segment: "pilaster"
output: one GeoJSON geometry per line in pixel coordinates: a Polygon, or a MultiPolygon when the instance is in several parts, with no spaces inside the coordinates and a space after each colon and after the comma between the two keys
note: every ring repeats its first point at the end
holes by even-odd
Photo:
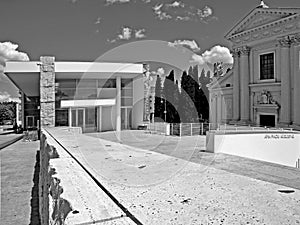
{"type": "Polygon", "coordinates": [[[40,123],[42,128],[45,127],[54,127],[55,125],[55,65],[54,67],[55,57],[43,56],[39,58],[41,62],[40,67],[40,123]]]}
{"type": "Polygon", "coordinates": [[[238,49],[234,49],[233,52],[234,61],[233,72],[233,119],[234,121],[238,121],[240,118],[240,87],[239,68],[239,63],[240,53],[238,49]]]}
{"type": "Polygon", "coordinates": [[[300,105],[299,101],[300,95],[300,49],[300,33],[296,33],[298,34],[290,35],[291,45],[291,55],[293,55],[294,63],[291,71],[291,75],[292,75],[294,79],[293,84],[294,89],[293,94],[293,113],[294,117],[293,120],[293,125],[296,126],[299,130],[300,126],[300,105]]]}
{"type": "Polygon", "coordinates": [[[250,49],[248,46],[244,46],[239,49],[240,51],[240,86],[241,94],[240,99],[241,117],[241,121],[247,123],[250,121],[250,113],[249,106],[250,102],[249,89],[249,75],[250,77],[249,68],[249,57],[250,49]]]}
{"type": "Polygon", "coordinates": [[[290,40],[288,36],[286,36],[279,39],[278,40],[280,47],[280,59],[281,91],[281,98],[280,119],[280,123],[283,125],[289,125],[291,121],[291,107],[290,100],[291,102],[291,97],[290,92],[291,94],[290,79],[291,79],[290,72],[290,40]]]}
{"type": "Polygon", "coordinates": [[[122,77],[118,76],[116,78],[116,87],[117,91],[116,96],[116,131],[119,132],[121,131],[121,78],[122,77]]]}

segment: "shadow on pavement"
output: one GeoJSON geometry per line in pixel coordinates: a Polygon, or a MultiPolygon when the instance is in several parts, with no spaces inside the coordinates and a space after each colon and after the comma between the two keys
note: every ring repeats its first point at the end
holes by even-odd
{"type": "Polygon", "coordinates": [[[38,150],[36,154],[36,161],[34,169],[33,182],[34,184],[32,188],[31,195],[31,209],[30,224],[28,225],[39,225],[41,224],[40,220],[39,209],[39,180],[40,162],[40,151],[38,150]]]}

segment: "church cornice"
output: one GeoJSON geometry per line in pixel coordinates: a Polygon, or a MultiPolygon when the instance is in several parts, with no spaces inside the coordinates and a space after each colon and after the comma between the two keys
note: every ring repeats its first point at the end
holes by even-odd
{"type": "Polygon", "coordinates": [[[295,14],[297,15],[292,15],[288,17],[277,20],[248,30],[235,34],[226,37],[228,40],[236,44],[246,43],[251,41],[258,40],[281,34],[286,32],[290,32],[300,30],[300,14],[295,14]]]}

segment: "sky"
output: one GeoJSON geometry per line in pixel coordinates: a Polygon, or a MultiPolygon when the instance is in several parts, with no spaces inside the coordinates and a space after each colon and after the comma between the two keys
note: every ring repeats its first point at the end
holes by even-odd
{"type": "MultiPolygon", "coordinates": [[[[154,59],[159,55],[165,59],[170,57],[171,52],[159,50],[161,46],[174,47],[182,53],[187,53],[180,47],[184,47],[195,62],[210,61],[215,54],[227,61],[232,60],[229,53],[230,43],[223,37],[227,32],[253,9],[260,4],[260,0],[183,0],[179,1],[169,0],[25,0],[0,0],[0,62],[10,60],[39,60],[39,56],[46,55],[55,56],[56,61],[93,61],[100,58],[110,61],[121,61],[128,62],[140,60],[142,61],[154,59]],[[141,49],[138,55],[135,51],[136,45],[141,49]],[[150,58],[146,56],[145,52],[152,54],[150,58]]],[[[16,97],[15,88],[11,87],[9,82],[4,76],[0,74],[0,101],[8,97],[16,97]]],[[[266,0],[265,3],[271,7],[300,7],[300,0],[266,0]]]]}

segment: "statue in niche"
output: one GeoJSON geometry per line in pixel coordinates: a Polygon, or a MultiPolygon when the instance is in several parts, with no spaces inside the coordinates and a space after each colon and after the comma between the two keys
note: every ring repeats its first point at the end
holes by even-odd
{"type": "Polygon", "coordinates": [[[276,104],[276,102],[273,98],[270,92],[266,90],[263,90],[261,94],[259,103],[262,104],[276,104]]]}

